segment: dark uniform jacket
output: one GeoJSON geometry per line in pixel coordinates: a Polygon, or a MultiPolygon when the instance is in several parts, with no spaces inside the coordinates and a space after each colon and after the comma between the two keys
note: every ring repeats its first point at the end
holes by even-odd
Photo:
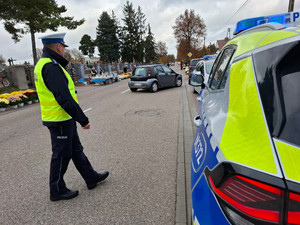
{"type": "MultiPolygon", "coordinates": [[[[44,82],[46,86],[53,94],[56,100],[61,107],[76,121],[83,127],[87,125],[89,121],[78,104],[73,98],[70,93],[68,86],[68,81],[64,73],[59,64],[65,68],[68,64],[67,60],[57,53],[45,47],[44,46],[42,58],[48,58],[52,59],[53,63],[49,63],[45,65],[42,70],[42,75],[44,82]]],[[[51,126],[60,124],[65,122],[47,122],[43,121],[43,125],[47,126],[51,126]]]]}

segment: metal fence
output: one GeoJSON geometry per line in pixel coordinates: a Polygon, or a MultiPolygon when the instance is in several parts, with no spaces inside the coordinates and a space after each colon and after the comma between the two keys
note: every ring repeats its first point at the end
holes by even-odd
{"type": "Polygon", "coordinates": [[[133,65],[136,66],[140,65],[139,63],[131,64],[133,63],[114,63],[110,64],[77,64],[71,65],[71,69],[72,67],[75,71],[75,75],[78,76],[83,77],[89,75],[92,68],[94,67],[97,71],[99,74],[104,73],[117,73],[117,74],[121,73],[132,72],[133,68],[133,65]]]}

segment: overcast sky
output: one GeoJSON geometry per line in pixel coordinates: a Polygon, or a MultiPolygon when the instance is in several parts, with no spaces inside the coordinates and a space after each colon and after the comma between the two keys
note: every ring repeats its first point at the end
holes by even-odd
{"type": "MultiPolygon", "coordinates": [[[[216,40],[224,39],[227,33],[227,29],[231,28],[231,37],[236,23],[240,20],[247,18],[261,16],[284,13],[288,11],[288,6],[289,0],[193,0],[131,0],[135,9],[140,5],[146,17],[146,23],[150,23],[156,42],[161,41],[167,44],[168,54],[177,54],[176,47],[176,40],[174,37],[172,26],[174,26],[176,18],[187,10],[194,9],[195,13],[199,15],[205,22],[207,29],[207,34],[205,44],[216,43],[216,40]]],[[[65,5],[68,11],[62,15],[74,16],[76,20],[84,18],[86,22],[75,30],[71,30],[61,27],[57,32],[67,32],[65,39],[66,44],[68,44],[70,49],[74,48],[78,49],[80,40],[84,34],[89,34],[94,40],[96,36],[96,28],[98,24],[98,19],[102,12],[107,11],[110,15],[113,10],[121,23],[124,16],[122,10],[127,0],[56,0],[59,6],[65,5]]],[[[2,20],[0,26],[0,53],[6,60],[9,58],[17,59],[17,64],[23,63],[29,60],[32,64],[32,52],[30,34],[26,34],[19,43],[14,43],[9,33],[5,31],[2,20]]],[[[42,34],[36,34],[36,42],[37,48],[42,48],[41,40],[37,38],[42,34]]],[[[300,4],[300,0],[295,0],[294,11],[299,11],[300,4]]]]}

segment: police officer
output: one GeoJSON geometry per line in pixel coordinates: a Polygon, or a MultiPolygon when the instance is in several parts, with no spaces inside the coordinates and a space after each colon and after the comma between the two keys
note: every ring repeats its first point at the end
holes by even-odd
{"type": "Polygon", "coordinates": [[[35,82],[38,95],[40,101],[41,115],[43,123],[50,131],[52,150],[52,154],[50,168],[50,178],[49,182],[50,188],[50,200],[54,201],[70,199],[76,197],[80,193],[76,190],[71,190],[67,188],[63,178],[68,166],[70,160],[72,160],[75,166],[85,181],[88,189],[93,189],[100,182],[108,178],[109,172],[97,173],[93,168],[88,159],[84,153],[77,131],[76,122],[80,124],[83,129],[90,129],[89,120],[83,112],[78,103],[74,84],[66,69],[68,62],[64,57],[65,47],[69,47],[64,42],[64,37],[66,33],[55,33],[40,37],[44,46],[42,58],[38,62],[34,69],[35,77],[35,82]]]}

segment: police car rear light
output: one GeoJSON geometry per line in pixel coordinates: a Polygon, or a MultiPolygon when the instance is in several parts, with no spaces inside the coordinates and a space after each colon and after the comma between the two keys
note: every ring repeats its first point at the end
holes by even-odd
{"type": "MultiPolygon", "coordinates": [[[[228,205],[228,207],[223,205],[223,209],[225,210],[231,208],[233,208],[239,216],[243,217],[250,218],[250,220],[259,221],[260,224],[266,222],[266,223],[279,224],[280,222],[280,214],[283,195],[283,191],[281,189],[250,179],[240,176],[236,175],[228,178],[218,187],[216,186],[211,177],[209,177],[209,180],[214,193],[228,205]]],[[[227,215],[231,212],[226,211],[227,215]]]]}
{"type": "Polygon", "coordinates": [[[289,193],[288,208],[288,224],[291,225],[300,225],[300,195],[291,192],[289,193]]]}

